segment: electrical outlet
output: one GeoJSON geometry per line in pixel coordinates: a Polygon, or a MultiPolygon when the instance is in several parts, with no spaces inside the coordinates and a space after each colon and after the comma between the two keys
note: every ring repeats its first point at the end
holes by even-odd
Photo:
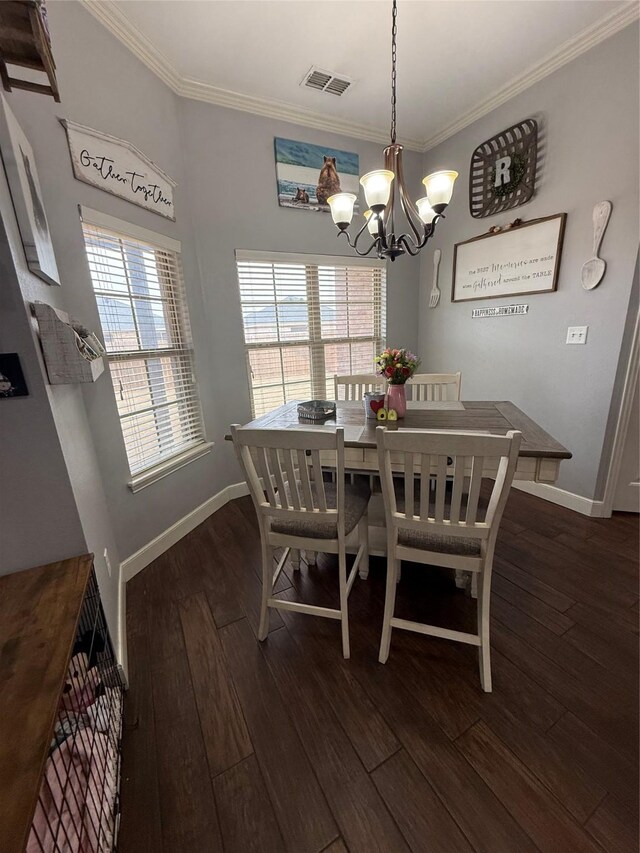
{"type": "Polygon", "coordinates": [[[111,563],[108,552],[107,548],[105,548],[104,551],[104,558],[109,577],[111,577],[112,571],[111,563]]]}
{"type": "Polygon", "coordinates": [[[567,331],[566,344],[586,344],[588,330],[589,326],[576,326],[574,327],[568,327],[567,331]]]}

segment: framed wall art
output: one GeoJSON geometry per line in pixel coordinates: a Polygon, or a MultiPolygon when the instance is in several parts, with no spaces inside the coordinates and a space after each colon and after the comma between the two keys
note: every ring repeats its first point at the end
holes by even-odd
{"type": "Polygon", "coordinates": [[[538,125],[534,119],[529,118],[495,135],[476,148],[471,158],[469,184],[469,203],[471,215],[476,218],[482,218],[512,209],[528,202],[534,195],[537,169],[538,125]]]}
{"type": "Polygon", "coordinates": [[[0,94],[0,148],[27,262],[29,269],[36,275],[50,285],[60,285],[59,275],[44,205],[33,151],[25,135],[8,105],[4,97],[0,94]]]}
{"type": "Polygon", "coordinates": [[[566,212],[530,221],[509,229],[481,235],[454,246],[452,293],[451,302],[458,302],[554,291],[557,285],[566,217],[566,212]]]}
{"type": "MultiPolygon", "coordinates": [[[[343,151],[327,146],[323,146],[281,138],[274,138],[278,199],[280,206],[316,211],[330,211],[326,199],[337,192],[351,192],[358,196],[359,190],[359,158],[357,153],[343,151]]],[[[353,211],[358,212],[357,200],[353,211]]]]}

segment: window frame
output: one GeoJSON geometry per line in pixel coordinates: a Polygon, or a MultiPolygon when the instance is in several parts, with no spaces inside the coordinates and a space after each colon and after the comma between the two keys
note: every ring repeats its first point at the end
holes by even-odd
{"type": "MultiPolygon", "coordinates": [[[[289,347],[308,347],[310,364],[310,382],[314,399],[325,399],[328,376],[326,372],[324,350],[327,345],[351,345],[355,343],[373,343],[379,353],[386,345],[386,278],[387,262],[365,258],[323,255],[299,254],[236,249],[236,270],[241,311],[248,385],[253,419],[257,418],[250,355],[252,351],[275,349],[282,350],[289,347]],[[305,270],[308,337],[289,341],[247,342],[242,309],[247,303],[242,300],[239,264],[244,263],[273,264],[304,266],[305,270]],[[380,305],[380,310],[374,313],[374,331],[372,335],[352,337],[346,336],[322,337],[322,328],[319,267],[358,268],[368,268],[378,272],[377,281],[374,272],[374,301],[380,305]]],[[[286,389],[284,368],[282,368],[283,383],[274,383],[273,387],[281,387],[286,401],[286,389]]],[[[370,372],[374,373],[373,363],[370,372]]]]}
{"type": "MultiPolygon", "coordinates": [[[[118,409],[117,415],[130,475],[127,485],[132,492],[138,491],[208,453],[213,448],[213,442],[207,442],[196,373],[195,354],[191,334],[188,305],[181,265],[181,243],[174,239],[81,205],[79,209],[83,229],[82,235],[86,258],[89,266],[90,252],[85,237],[84,227],[105,231],[110,240],[121,235],[122,239],[135,241],[152,251],[157,250],[171,255],[177,271],[177,281],[168,290],[169,296],[160,296],[157,300],[167,304],[174,317],[175,326],[180,336],[180,345],[155,348],[107,351],[106,358],[109,363],[125,363],[139,360],[160,359],[175,356],[188,358],[193,370],[193,382],[190,394],[182,403],[188,402],[190,408],[194,413],[194,422],[198,428],[198,434],[193,441],[176,447],[151,463],[133,471],[123,425],[127,416],[143,413],[143,409],[122,415],[118,409]]],[[[133,298],[129,286],[126,294],[111,293],[105,285],[97,291],[90,271],[89,276],[103,335],[104,331],[98,301],[99,296],[133,298]]],[[[112,388],[117,406],[116,390],[112,377],[112,388]]],[[[164,281],[162,270],[158,270],[159,281],[164,281]]],[[[151,396],[153,390],[149,381],[151,396]]]]}

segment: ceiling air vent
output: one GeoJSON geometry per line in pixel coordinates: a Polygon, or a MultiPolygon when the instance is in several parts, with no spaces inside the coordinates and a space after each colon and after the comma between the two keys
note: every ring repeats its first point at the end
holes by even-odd
{"type": "Polygon", "coordinates": [[[306,74],[300,85],[306,87],[325,92],[338,96],[342,96],[353,84],[353,80],[342,75],[337,75],[314,66],[306,74]]]}

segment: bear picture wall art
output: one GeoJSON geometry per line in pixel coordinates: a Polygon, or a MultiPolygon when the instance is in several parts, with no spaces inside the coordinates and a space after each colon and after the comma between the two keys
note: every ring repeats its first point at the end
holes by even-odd
{"type": "MultiPolygon", "coordinates": [[[[280,138],[275,138],[275,153],[278,199],[280,206],[316,211],[329,211],[327,200],[331,195],[341,192],[350,192],[359,195],[359,159],[358,154],[320,145],[280,138]]],[[[357,200],[353,211],[358,212],[357,200]]]]}

